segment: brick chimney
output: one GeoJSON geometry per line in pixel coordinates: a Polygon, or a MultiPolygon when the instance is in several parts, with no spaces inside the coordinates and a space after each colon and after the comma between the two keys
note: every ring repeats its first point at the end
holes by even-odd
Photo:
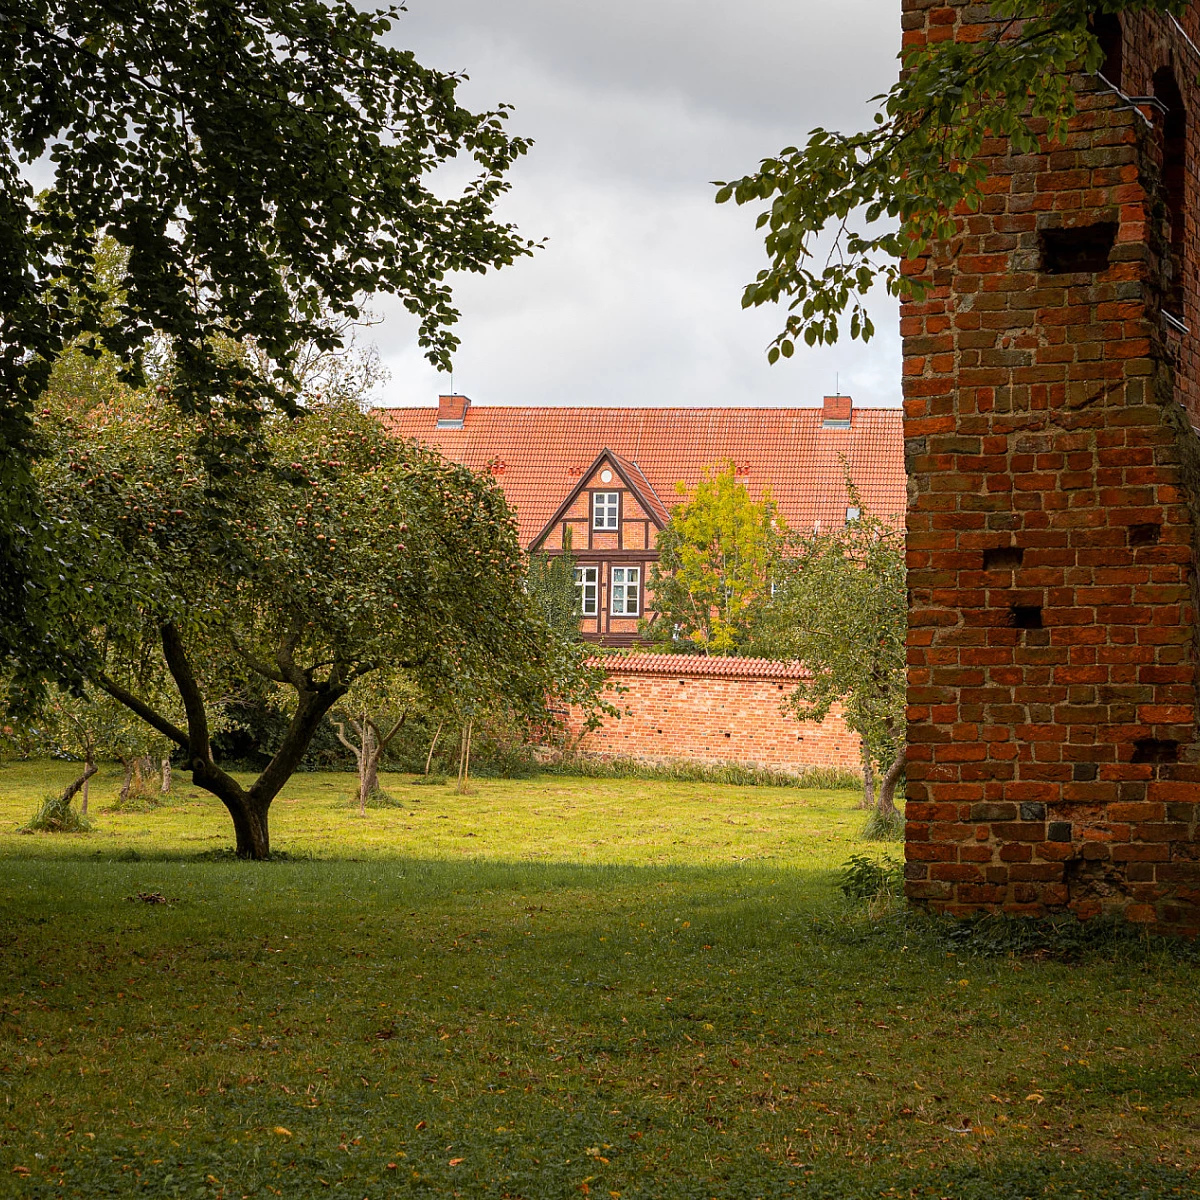
{"type": "Polygon", "coordinates": [[[848,396],[836,395],[838,396],[825,396],[823,400],[823,410],[822,427],[832,429],[847,429],[851,428],[851,422],[853,405],[852,398],[848,396]]]}
{"type": "Polygon", "coordinates": [[[471,403],[470,399],[464,395],[439,395],[437,422],[437,429],[460,429],[464,427],[465,417],[471,403]]]}

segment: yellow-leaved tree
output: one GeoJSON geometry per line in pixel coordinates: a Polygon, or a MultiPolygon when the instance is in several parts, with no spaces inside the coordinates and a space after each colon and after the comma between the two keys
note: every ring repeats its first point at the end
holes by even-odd
{"type": "MultiPolygon", "coordinates": [[[[719,468],[707,467],[692,497],[674,508],[670,520],[658,537],[659,560],[651,567],[649,583],[658,617],[651,623],[643,623],[642,636],[667,650],[714,655],[728,655],[751,652],[760,620],[770,599],[772,579],[786,533],[768,489],[758,501],[753,500],[736,474],[735,464],[727,462],[719,468]]],[[[677,484],[677,491],[686,494],[683,484],[677,484]]]]}

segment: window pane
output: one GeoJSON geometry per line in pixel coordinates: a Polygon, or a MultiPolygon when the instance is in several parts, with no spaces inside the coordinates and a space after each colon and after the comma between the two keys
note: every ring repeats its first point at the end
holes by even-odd
{"type": "Polygon", "coordinates": [[[640,568],[628,568],[614,567],[611,571],[610,611],[613,615],[624,616],[637,616],[639,609],[638,585],[640,574],[640,568]]]}
{"type": "Polygon", "coordinates": [[[579,594],[578,602],[581,615],[588,616],[596,616],[597,606],[597,567],[576,567],[574,572],[576,588],[579,594]]]}
{"type": "Polygon", "coordinates": [[[639,568],[628,568],[626,572],[625,613],[630,616],[637,615],[639,610],[639,603],[638,588],[640,572],[639,568]]]}
{"type": "Polygon", "coordinates": [[[598,492],[593,494],[593,527],[597,529],[617,529],[619,512],[619,493],[613,492],[598,492]]]}

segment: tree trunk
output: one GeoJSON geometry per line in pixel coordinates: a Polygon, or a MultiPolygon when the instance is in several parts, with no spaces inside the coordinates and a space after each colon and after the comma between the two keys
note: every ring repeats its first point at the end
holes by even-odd
{"type": "Polygon", "coordinates": [[[64,822],[72,800],[77,793],[86,786],[91,777],[98,769],[95,763],[85,763],[84,773],[65,788],[62,794],[56,798],[51,812],[47,815],[50,821],[64,822]]]}
{"type": "Polygon", "coordinates": [[[861,810],[871,811],[875,806],[875,776],[874,765],[868,748],[864,740],[862,748],[863,776],[864,793],[860,806],[861,810]]]}
{"type": "Polygon", "coordinates": [[[280,746],[252,786],[246,790],[213,761],[207,710],[181,635],[173,622],[166,622],[159,630],[165,662],[178,690],[186,716],[186,732],[102,674],[95,680],[105,691],[187,752],[187,769],[191,771],[193,783],[221,799],[234,821],[237,857],[262,860],[270,857],[268,818],[270,804],[296,770],[323,716],[343,698],[349,686],[339,681],[314,684],[291,660],[301,635],[299,624],[282,639],[276,657],[285,682],[296,688],[298,704],[280,746]]]}
{"type": "Polygon", "coordinates": [[[890,765],[881,782],[878,804],[878,810],[882,813],[891,813],[896,811],[894,803],[894,792],[906,762],[906,747],[902,744],[894,760],[890,765]]]}
{"type": "Polygon", "coordinates": [[[363,724],[362,798],[365,807],[365,800],[375,793],[379,791],[379,765],[383,754],[406,722],[408,710],[406,709],[386,733],[381,732],[380,728],[365,713],[363,724]]]}
{"type": "Polygon", "coordinates": [[[352,752],[355,758],[358,781],[358,792],[360,815],[365,815],[363,786],[365,765],[365,756],[367,737],[365,730],[365,724],[360,727],[359,723],[353,720],[350,721],[351,726],[359,735],[361,745],[356,745],[346,737],[344,723],[336,720],[331,722],[341,743],[352,752]]]}
{"type": "Polygon", "coordinates": [[[367,715],[364,714],[361,733],[362,751],[360,758],[360,776],[359,799],[360,815],[364,817],[367,799],[378,787],[377,767],[379,750],[373,727],[367,715]]]}
{"type": "Polygon", "coordinates": [[[134,759],[121,758],[123,769],[123,779],[118,798],[118,803],[123,805],[129,800],[133,778],[134,768],[134,759]]]}
{"type": "Polygon", "coordinates": [[[161,759],[161,788],[160,790],[162,795],[170,795],[172,788],[172,766],[169,754],[161,759]]]}
{"type": "Polygon", "coordinates": [[[262,861],[270,859],[270,842],[268,820],[269,810],[274,793],[256,795],[252,789],[246,789],[209,759],[195,758],[190,762],[193,783],[214,795],[222,801],[231,817],[235,833],[235,852],[238,858],[262,861]]]}
{"type": "Polygon", "coordinates": [[[364,800],[379,790],[378,769],[382,750],[373,736],[369,751],[364,765],[363,790],[364,800]]]}
{"type": "Polygon", "coordinates": [[[428,775],[433,754],[444,725],[444,721],[441,721],[436,731],[429,750],[425,764],[424,775],[428,775]]]}
{"type": "Polygon", "coordinates": [[[463,729],[462,734],[457,790],[460,793],[465,793],[468,787],[471,743],[473,723],[469,721],[463,729]]]}
{"type": "Polygon", "coordinates": [[[223,796],[222,798],[233,820],[236,839],[235,851],[238,858],[262,861],[270,859],[270,843],[268,821],[269,804],[256,804],[248,795],[233,804],[223,796]]]}
{"type": "Polygon", "coordinates": [[[81,815],[86,817],[88,813],[90,778],[97,772],[97,767],[94,761],[94,750],[88,746],[85,756],[85,771],[82,779],[81,790],[81,815]]]}

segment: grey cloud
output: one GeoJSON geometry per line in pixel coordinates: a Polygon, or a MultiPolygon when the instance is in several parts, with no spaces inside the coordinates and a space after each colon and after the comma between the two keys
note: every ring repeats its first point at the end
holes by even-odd
{"type": "MultiPolygon", "coordinates": [[[[815,126],[861,126],[870,118],[866,100],[892,83],[899,40],[898,17],[892,0],[844,0],[840,4],[751,0],[735,5],[703,0],[619,0],[598,6],[550,0],[410,0],[410,10],[391,35],[429,65],[468,72],[463,98],[475,107],[513,102],[512,129],[537,139],[530,156],[517,166],[501,215],[548,245],[534,257],[498,274],[456,282],[463,344],[456,361],[455,387],[486,403],[588,403],[815,404],[837,382],[867,404],[899,401],[899,350],[895,303],[883,295],[873,305],[880,333],[874,341],[799,352],[790,363],[767,367],[764,351],[782,318],[776,310],[741,311],[740,290],[764,262],[751,211],[714,206],[711,180],[736,176],[815,126]]],[[[373,332],[391,376],[383,401],[395,404],[428,403],[450,382],[426,366],[413,344],[411,319],[384,299],[385,322],[373,332]]]]}

